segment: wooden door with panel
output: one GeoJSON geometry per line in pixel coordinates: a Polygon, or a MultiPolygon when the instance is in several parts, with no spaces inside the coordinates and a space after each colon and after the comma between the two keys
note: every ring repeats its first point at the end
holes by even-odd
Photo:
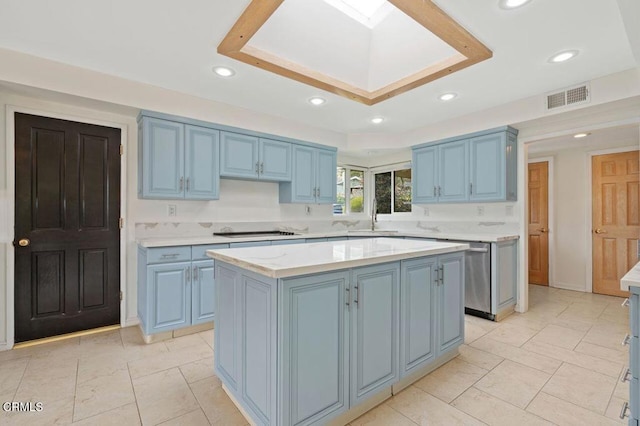
{"type": "Polygon", "coordinates": [[[594,293],[622,296],[628,296],[628,292],[620,290],[620,278],[638,261],[637,244],[640,233],[640,215],[639,150],[620,153],[592,156],[592,228],[593,266],[592,273],[594,293]]]}
{"type": "Polygon", "coordinates": [[[528,223],[528,260],[529,268],[528,275],[530,284],[549,285],[549,253],[548,196],[548,161],[528,164],[528,196],[529,200],[528,223]]]}

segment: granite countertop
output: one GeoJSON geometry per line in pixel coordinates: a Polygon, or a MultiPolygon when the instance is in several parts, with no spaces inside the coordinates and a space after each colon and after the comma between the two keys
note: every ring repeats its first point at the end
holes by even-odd
{"type": "Polygon", "coordinates": [[[414,258],[467,250],[469,244],[396,239],[390,238],[372,238],[365,239],[311,243],[305,245],[304,250],[298,245],[283,245],[214,250],[207,250],[207,256],[272,278],[282,278],[331,271],[414,258]]]}
{"type": "Polygon", "coordinates": [[[428,232],[412,231],[390,231],[380,230],[376,231],[364,230],[355,230],[351,231],[341,231],[314,233],[280,236],[251,237],[241,238],[232,238],[219,236],[201,237],[170,237],[148,238],[136,240],[138,244],[143,247],[158,247],[192,245],[219,244],[226,244],[236,242],[261,241],[315,238],[358,236],[385,237],[411,237],[441,239],[462,241],[483,242],[499,242],[518,239],[520,237],[516,234],[465,233],[428,232]]]}
{"type": "Polygon", "coordinates": [[[620,286],[621,290],[625,291],[629,291],[629,287],[632,286],[636,287],[640,287],[640,261],[635,266],[630,269],[622,278],[620,281],[620,286]]]}

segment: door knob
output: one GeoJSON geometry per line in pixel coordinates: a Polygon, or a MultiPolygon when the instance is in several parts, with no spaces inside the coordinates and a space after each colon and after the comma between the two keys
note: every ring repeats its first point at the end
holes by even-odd
{"type": "Polygon", "coordinates": [[[537,230],[542,233],[547,233],[548,231],[549,230],[545,228],[541,228],[537,230]]]}
{"type": "Polygon", "coordinates": [[[28,239],[21,239],[18,241],[18,245],[22,247],[25,247],[30,245],[30,240],[28,239]]]}
{"type": "Polygon", "coordinates": [[[593,231],[597,234],[600,234],[605,233],[608,231],[598,228],[597,228],[593,231]]]}

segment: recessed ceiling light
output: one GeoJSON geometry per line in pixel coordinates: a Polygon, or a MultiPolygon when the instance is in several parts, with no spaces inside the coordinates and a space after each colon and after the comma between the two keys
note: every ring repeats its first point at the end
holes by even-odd
{"type": "Polygon", "coordinates": [[[372,124],[379,124],[383,122],[384,120],[384,118],[382,117],[375,117],[370,120],[372,124]]]}
{"type": "Polygon", "coordinates": [[[453,93],[447,93],[439,96],[439,99],[442,101],[449,101],[457,97],[457,94],[453,93]]]}
{"type": "Polygon", "coordinates": [[[313,97],[309,99],[309,103],[310,103],[313,105],[318,106],[323,104],[327,101],[323,98],[319,97],[313,97]]]}
{"type": "Polygon", "coordinates": [[[576,50],[568,50],[570,51],[566,51],[558,53],[551,57],[549,61],[553,63],[559,63],[567,61],[573,58],[578,55],[578,51],[576,50]]]}
{"type": "Polygon", "coordinates": [[[227,67],[219,66],[213,67],[213,71],[218,75],[222,77],[230,77],[234,75],[235,71],[227,67]]]}
{"type": "Polygon", "coordinates": [[[574,138],[582,138],[586,137],[590,135],[590,133],[579,133],[574,135],[574,138]]]}
{"type": "Polygon", "coordinates": [[[501,8],[506,9],[512,9],[520,7],[524,5],[530,1],[531,0],[500,0],[499,4],[501,8]]]}

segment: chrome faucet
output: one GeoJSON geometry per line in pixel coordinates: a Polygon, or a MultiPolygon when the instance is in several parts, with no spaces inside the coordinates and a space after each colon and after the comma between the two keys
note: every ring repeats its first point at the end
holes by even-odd
{"type": "Polygon", "coordinates": [[[375,223],[377,220],[377,213],[378,209],[377,204],[377,199],[374,197],[372,201],[371,220],[371,231],[375,231],[375,223]]]}

